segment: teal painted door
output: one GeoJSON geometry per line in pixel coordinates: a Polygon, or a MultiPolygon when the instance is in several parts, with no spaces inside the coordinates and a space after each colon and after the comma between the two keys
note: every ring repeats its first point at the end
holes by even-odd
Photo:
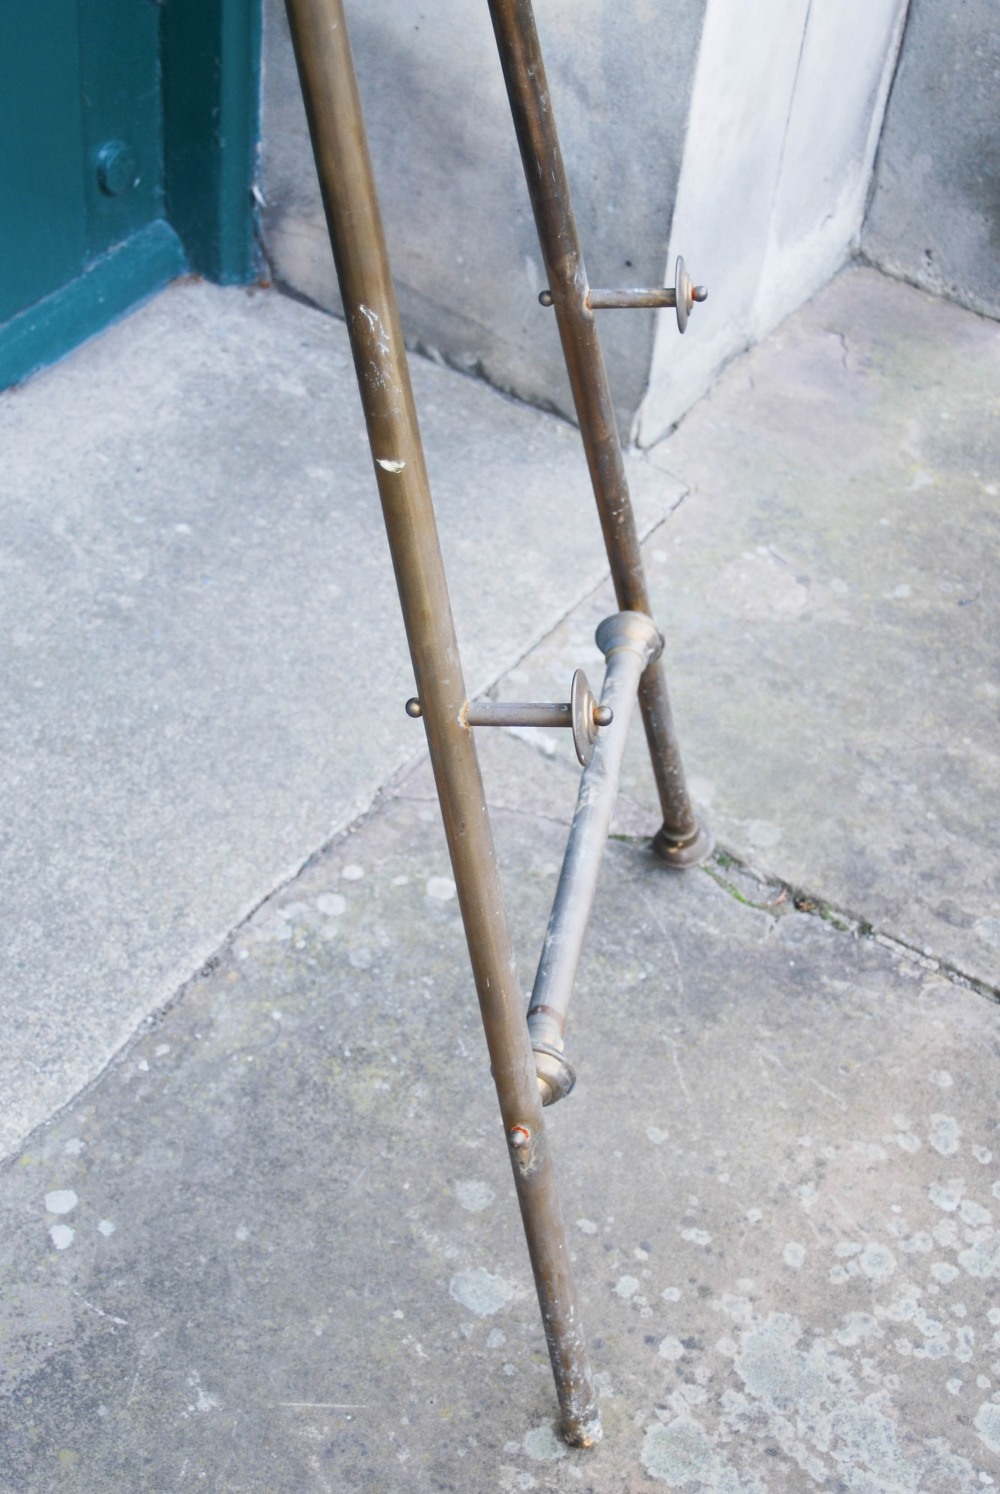
{"type": "Polygon", "coordinates": [[[246,280],[254,273],[251,190],[256,136],[259,39],[259,0],[0,0],[0,388],[56,357],[188,267],[223,281],[246,280]]]}

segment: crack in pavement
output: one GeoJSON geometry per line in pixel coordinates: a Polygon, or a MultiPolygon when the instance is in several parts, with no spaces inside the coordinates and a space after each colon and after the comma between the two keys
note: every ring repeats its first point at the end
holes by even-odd
{"type": "MultiPolygon", "coordinates": [[[[901,954],[924,969],[941,974],[958,986],[970,990],[1000,1004],[1000,988],[971,976],[952,963],[926,954],[918,947],[880,928],[864,917],[833,903],[819,894],[778,878],[763,876],[730,850],[718,846],[708,863],[698,868],[734,899],[757,910],[768,913],[776,919],[794,911],[819,918],[852,937],[869,939],[887,949],[901,954]],[[758,887],[776,889],[779,895],[770,901],[758,902],[746,896],[737,885],[722,874],[734,868],[758,887]]],[[[621,835],[620,840],[635,840],[621,835]]]]}

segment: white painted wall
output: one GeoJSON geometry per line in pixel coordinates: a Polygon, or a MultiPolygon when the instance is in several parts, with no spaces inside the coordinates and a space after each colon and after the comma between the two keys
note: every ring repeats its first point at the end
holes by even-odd
{"type": "MultiPolygon", "coordinates": [[[[536,0],[551,89],[592,283],[653,284],[681,253],[694,279],[711,292],[681,339],[673,313],[607,313],[599,324],[621,427],[647,446],[663,437],[732,356],[759,339],[825,284],[857,246],[907,0],[670,0],[536,0]]],[[[543,273],[486,9],[451,0],[417,11],[408,0],[349,0],[349,19],[407,340],[526,398],[571,414],[572,405],[553,318],[536,304],[543,273]]],[[[264,237],[276,277],[324,307],[340,305],[281,0],[266,0],[263,120],[264,237]]]]}
{"type": "Polygon", "coordinates": [[[659,441],[704,391],[727,359],[762,337],[828,280],[858,243],[876,148],[909,0],[731,0],[708,0],[670,239],[667,282],[677,253],[682,254],[694,279],[709,286],[709,302],[695,308],[685,338],[679,338],[673,312],[659,312],[648,388],[633,431],[642,446],[659,441]]]}

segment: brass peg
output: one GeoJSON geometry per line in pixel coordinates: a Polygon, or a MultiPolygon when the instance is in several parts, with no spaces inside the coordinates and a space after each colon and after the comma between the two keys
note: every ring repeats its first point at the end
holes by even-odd
{"type": "MultiPolygon", "coordinates": [[[[682,257],[678,257],[675,266],[675,283],[673,287],[664,286],[647,289],[618,289],[588,288],[584,303],[587,310],[610,309],[654,309],[675,308],[680,333],[685,331],[693,304],[707,301],[708,292],[706,287],[694,284],[688,274],[682,257]]],[[[553,291],[546,289],[539,294],[539,303],[546,308],[554,304],[553,291]]]]}

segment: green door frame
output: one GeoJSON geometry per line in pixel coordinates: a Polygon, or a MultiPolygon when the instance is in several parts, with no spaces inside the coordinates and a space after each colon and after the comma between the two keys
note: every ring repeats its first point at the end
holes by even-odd
{"type": "Polygon", "coordinates": [[[254,190],[259,134],[259,88],[262,0],[160,0],[160,47],[164,174],[161,216],[92,259],[78,276],[0,325],[0,389],[21,381],[38,368],[51,363],[179,275],[195,273],[222,284],[251,283],[261,272],[254,190]]]}
{"type": "Polygon", "coordinates": [[[182,242],[190,270],[222,284],[248,283],[257,277],[262,264],[257,249],[254,189],[259,135],[259,87],[261,36],[261,0],[166,0],[163,6],[162,55],[165,129],[166,217],[182,242]]]}

